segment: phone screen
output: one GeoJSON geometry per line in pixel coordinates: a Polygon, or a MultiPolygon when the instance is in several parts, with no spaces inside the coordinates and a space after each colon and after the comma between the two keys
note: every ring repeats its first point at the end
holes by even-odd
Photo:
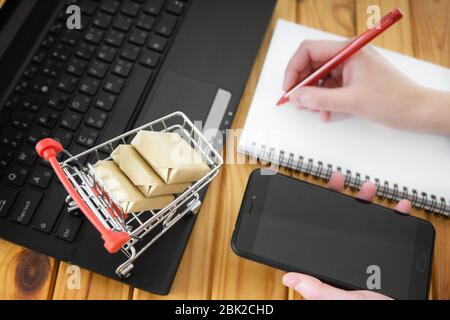
{"type": "Polygon", "coordinates": [[[338,193],[282,176],[278,175],[269,177],[262,176],[254,181],[255,193],[247,195],[253,200],[252,213],[243,219],[242,224],[248,219],[252,237],[247,249],[254,255],[266,260],[278,263],[293,271],[301,271],[349,288],[370,289],[398,298],[411,298],[411,291],[417,291],[422,272],[424,278],[422,292],[427,290],[428,274],[427,270],[418,271],[418,255],[426,258],[427,262],[420,262],[429,267],[434,236],[432,227],[431,241],[426,240],[418,246],[418,239],[423,238],[423,224],[420,220],[396,213],[378,206],[372,205],[338,193]],[[423,248],[427,241],[431,243],[428,250],[423,248]]]}

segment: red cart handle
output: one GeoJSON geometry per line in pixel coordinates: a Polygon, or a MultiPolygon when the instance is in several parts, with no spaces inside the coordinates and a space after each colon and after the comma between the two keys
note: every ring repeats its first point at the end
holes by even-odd
{"type": "Polygon", "coordinates": [[[46,138],[37,143],[36,150],[39,156],[49,162],[61,182],[71,197],[77,204],[80,209],[96,229],[100,232],[101,236],[104,241],[104,246],[109,253],[117,253],[130,239],[129,233],[124,232],[119,232],[108,229],[102,224],[81,197],[67,177],[64,172],[56,157],[61,152],[64,150],[60,143],[50,138],[46,138]]]}

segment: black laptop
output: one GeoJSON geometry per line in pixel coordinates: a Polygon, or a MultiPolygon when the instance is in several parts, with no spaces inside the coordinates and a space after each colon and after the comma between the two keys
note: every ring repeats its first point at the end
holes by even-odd
{"type": "MultiPolygon", "coordinates": [[[[47,163],[37,157],[34,147],[39,140],[49,136],[56,139],[73,154],[78,154],[131,129],[176,111],[183,111],[192,121],[202,121],[205,127],[226,130],[230,125],[273,11],[275,0],[88,0],[72,1],[50,0],[7,0],[0,10],[0,237],[23,246],[116,279],[115,269],[124,261],[124,255],[107,253],[98,234],[83,216],[68,212],[65,203],[66,193],[47,163]],[[71,5],[77,5],[81,10],[81,30],[68,30],[66,9],[71,5]]],[[[197,215],[188,215],[179,222],[136,261],[131,276],[121,281],[141,289],[159,294],[168,294],[197,215]]]]}

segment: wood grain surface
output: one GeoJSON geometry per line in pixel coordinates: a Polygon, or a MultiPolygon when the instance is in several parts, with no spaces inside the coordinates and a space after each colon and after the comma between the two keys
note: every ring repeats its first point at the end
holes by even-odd
{"type": "MultiPolygon", "coordinates": [[[[283,272],[238,258],[230,249],[231,236],[249,174],[260,165],[242,165],[225,165],[219,175],[209,188],[192,235],[178,271],[171,293],[165,297],[149,294],[85,270],[80,270],[80,288],[72,288],[68,285],[73,269],[66,264],[7,242],[0,240],[0,299],[297,299],[302,298],[280,284],[283,272]]],[[[274,14],[235,117],[232,127],[238,129],[243,127],[270,41],[276,20],[281,18],[349,37],[356,35],[366,29],[367,9],[369,5],[380,5],[383,14],[398,6],[406,13],[400,24],[375,41],[376,45],[450,67],[450,1],[446,0],[279,0],[274,14]]],[[[436,299],[450,299],[450,221],[415,210],[413,215],[431,220],[436,229],[437,237],[433,267],[432,289],[429,297],[436,299]]],[[[300,179],[323,185],[323,182],[301,175],[295,175],[300,179]]],[[[393,203],[378,201],[382,205],[393,207],[393,203]]],[[[236,151],[236,144],[227,149],[236,151]]]]}

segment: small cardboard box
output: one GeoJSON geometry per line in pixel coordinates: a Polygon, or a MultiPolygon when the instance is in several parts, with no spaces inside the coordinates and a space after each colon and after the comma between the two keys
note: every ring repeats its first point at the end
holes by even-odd
{"type": "Polygon", "coordinates": [[[179,135],[175,133],[144,131],[140,131],[132,141],[131,143],[139,153],[152,167],[165,182],[169,184],[178,183],[184,183],[198,181],[209,172],[209,168],[198,153],[179,135]]]}
{"type": "Polygon", "coordinates": [[[174,197],[170,195],[161,196],[146,198],[132,183],[113,161],[100,161],[94,165],[94,170],[97,177],[100,181],[111,193],[115,201],[117,201],[124,213],[162,209],[172,201],[174,197]]]}
{"type": "Polygon", "coordinates": [[[185,191],[190,185],[189,183],[175,184],[166,184],[145,160],[140,155],[132,145],[119,145],[113,152],[111,156],[120,169],[143,194],[147,197],[152,197],[162,195],[176,194],[185,191]]]}

